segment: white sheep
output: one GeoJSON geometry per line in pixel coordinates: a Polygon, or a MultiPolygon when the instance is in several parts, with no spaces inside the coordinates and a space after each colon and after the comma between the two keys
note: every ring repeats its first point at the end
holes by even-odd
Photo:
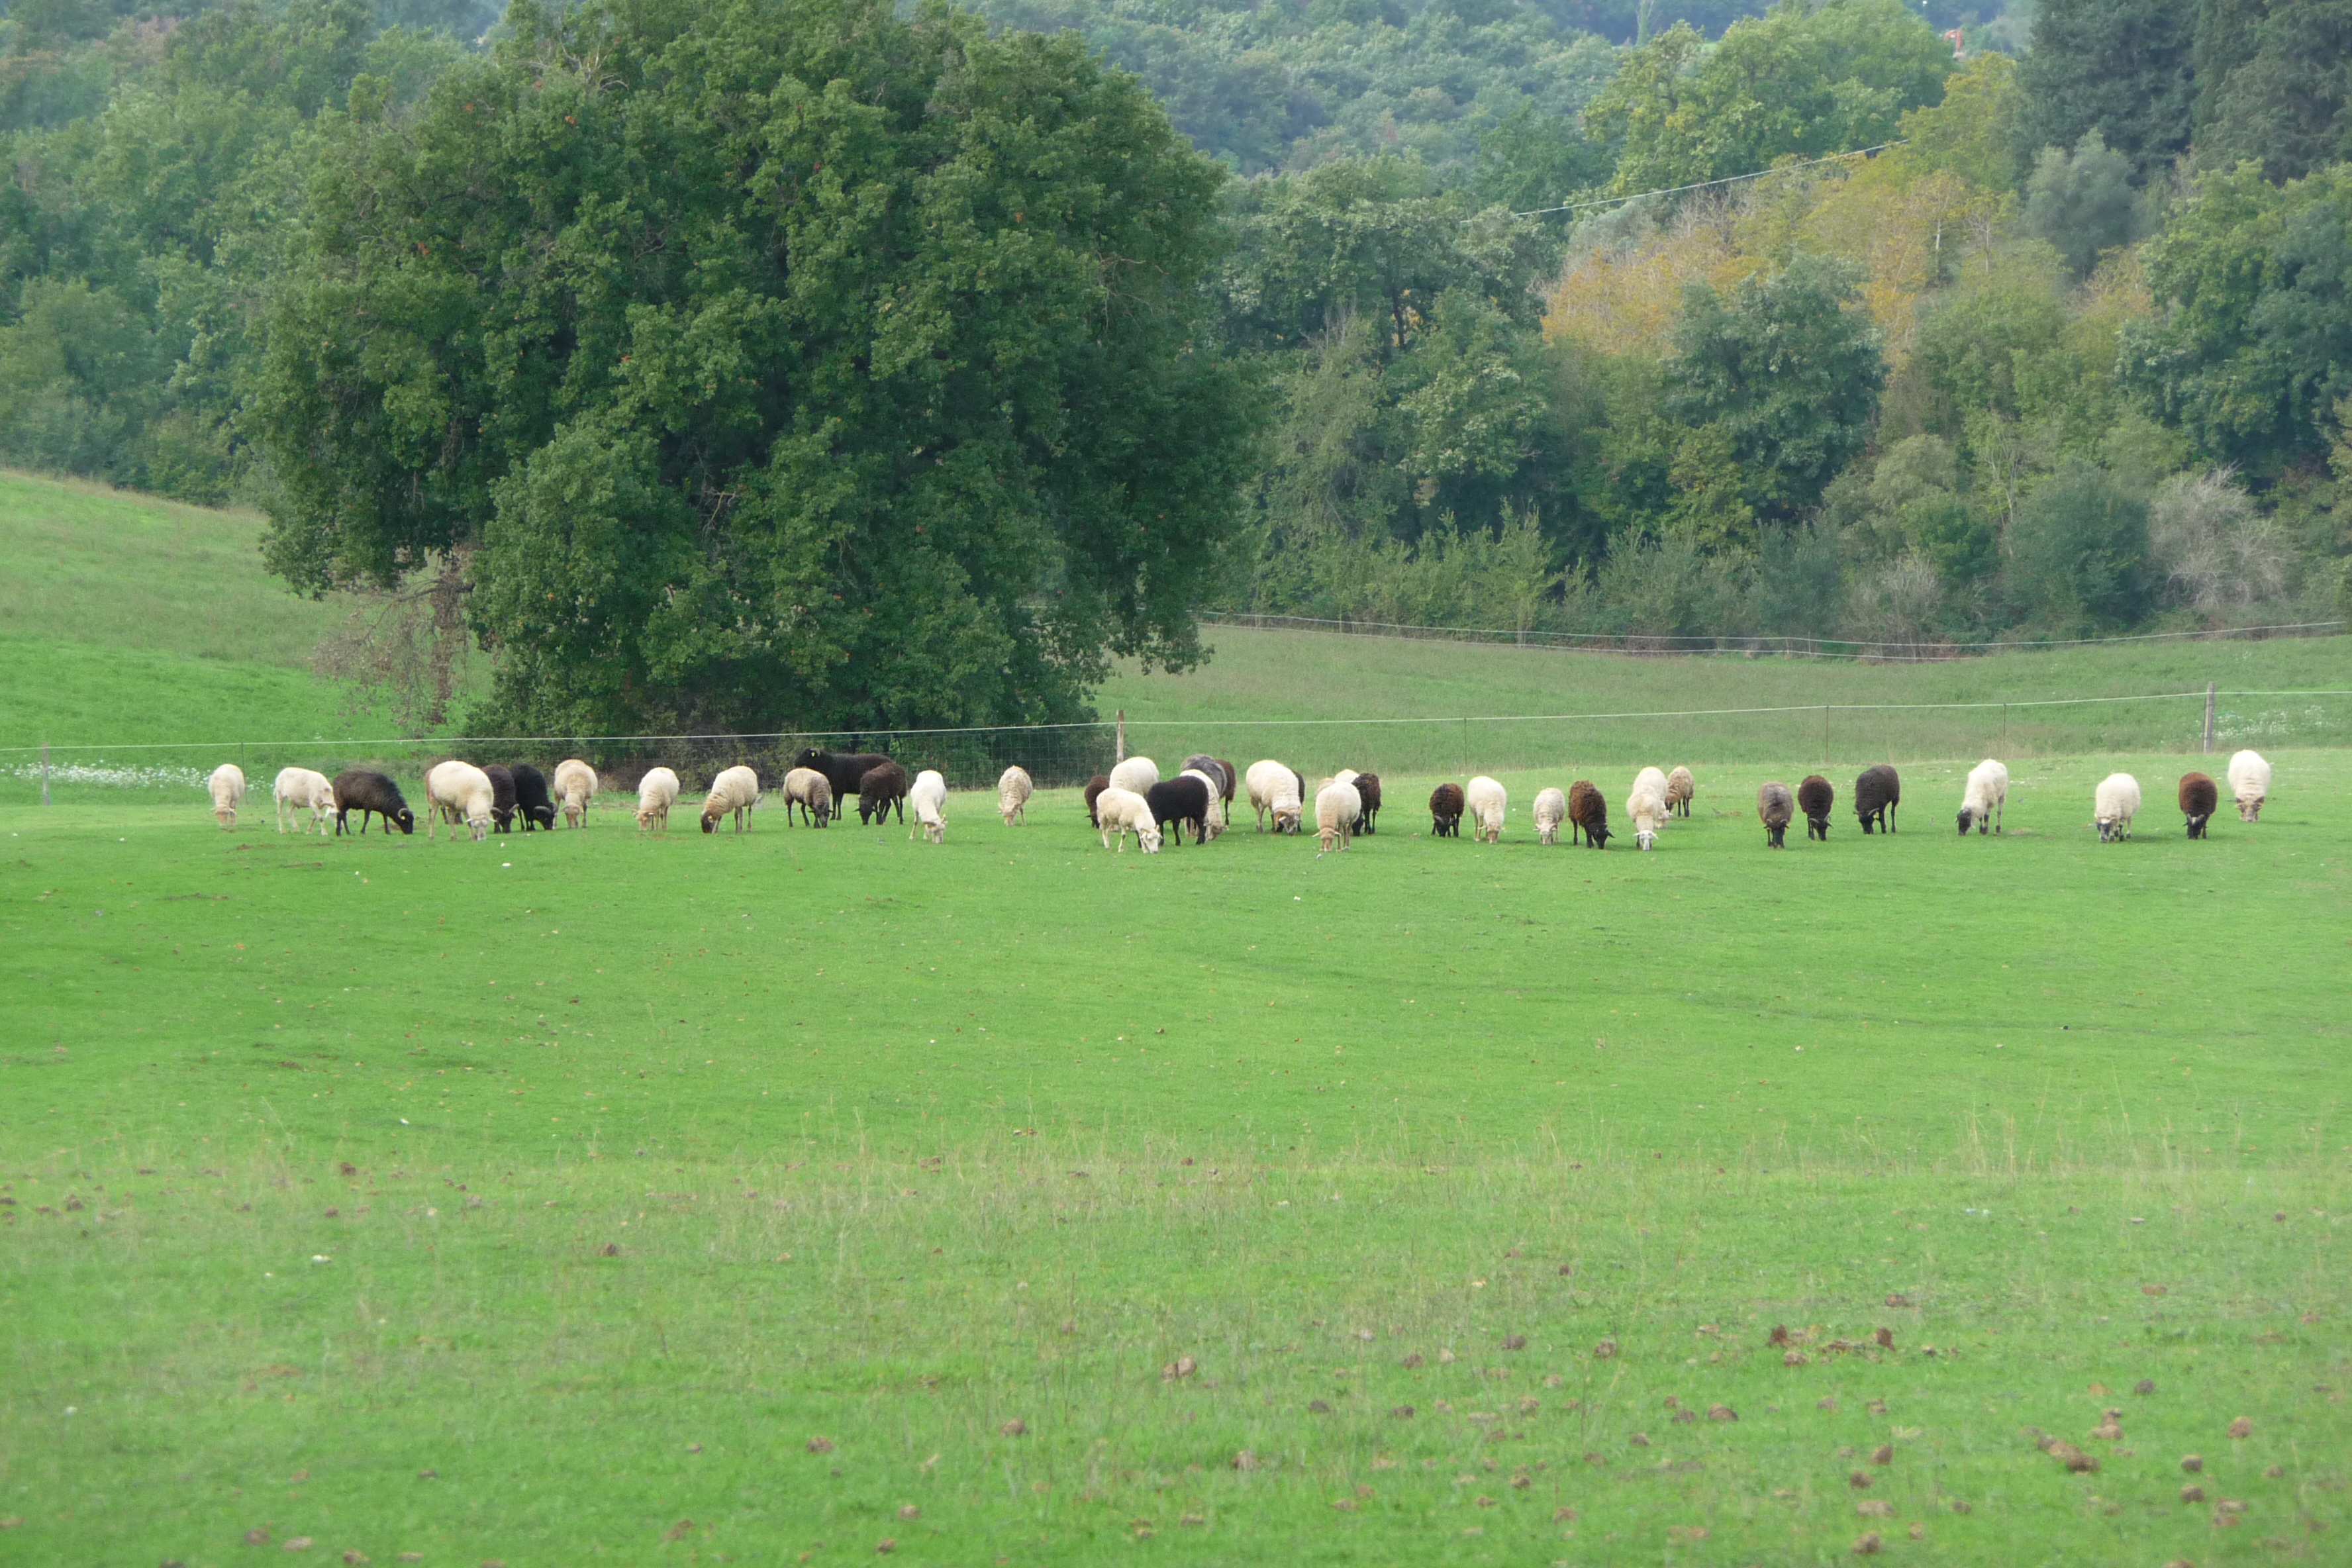
{"type": "Polygon", "coordinates": [[[1015,824],[1016,819],[1025,826],[1025,804],[1034,793],[1034,785],[1031,776],[1018,765],[1008,766],[1000,777],[998,784],[998,812],[1008,828],[1015,824]]]}
{"type": "Polygon", "coordinates": [[[1318,842],[1324,851],[1346,850],[1350,845],[1353,825],[1362,814],[1361,796],[1351,784],[1336,780],[1319,789],[1316,800],[1318,842]]]}
{"type": "Polygon", "coordinates": [[[301,831],[299,814],[304,810],[310,811],[311,827],[324,837],[331,831],[327,821],[335,814],[336,805],[331,780],[313,770],[288,766],[276,776],[275,786],[278,832],[301,831]]]}
{"type": "Polygon", "coordinates": [[[1265,831],[1269,812],[1276,834],[1297,834],[1300,829],[1304,805],[1302,798],[1303,784],[1298,774],[1286,764],[1267,758],[1251,765],[1244,777],[1250,801],[1256,814],[1260,831],[1265,831]]]}
{"type": "Polygon", "coordinates": [[[1471,780],[1465,792],[1465,804],[1475,825],[1474,841],[1498,843],[1507,807],[1507,794],[1500,784],[1490,776],[1480,775],[1471,780]]]}
{"type": "Polygon", "coordinates": [[[761,794],[755,770],[740,764],[724,769],[714,778],[699,817],[703,833],[713,834],[718,821],[731,815],[735,833],[744,832],[747,820],[756,809],[761,794]]]}
{"type": "Polygon", "coordinates": [[[2005,814],[2005,799],[2010,779],[2008,769],[1998,760],[1985,759],[1968,774],[1961,808],[1958,815],[1958,834],[1964,837],[1973,826],[1981,837],[1991,831],[2002,831],[1999,821],[2005,814]]]}
{"type": "Polygon", "coordinates": [[[1626,803],[1627,815],[1634,826],[1639,850],[1646,852],[1653,848],[1660,830],[1672,813],[1671,783],[1655,768],[1646,768],[1637,777],[1636,784],[1626,803]]]}
{"type": "Polygon", "coordinates": [[[817,770],[802,767],[790,770],[783,783],[787,805],[787,826],[791,824],[793,808],[796,804],[811,825],[824,826],[832,814],[832,795],[829,780],[817,770]]]}
{"type": "Polygon", "coordinates": [[[657,826],[666,833],[668,813],[680,793],[680,782],[675,772],[666,767],[656,767],[648,771],[641,780],[638,792],[637,826],[642,832],[657,826]]]}
{"type": "Polygon", "coordinates": [[[1691,803],[1695,796],[1695,780],[1689,767],[1678,765],[1667,776],[1665,795],[1671,815],[1678,814],[1687,818],[1691,813],[1691,803]]]}
{"type": "Polygon", "coordinates": [[[552,781],[553,791],[559,801],[567,825],[572,827],[583,827],[591,803],[599,787],[599,780],[593,769],[584,762],[577,759],[569,759],[556,765],[552,781]]]}
{"type": "Polygon", "coordinates": [[[1546,787],[1537,795],[1531,807],[1533,822],[1538,833],[1539,844],[1549,846],[1556,844],[1558,829],[1567,816],[1567,801],[1565,792],[1556,787],[1546,787]]]}
{"type": "Polygon", "coordinates": [[[2242,749],[2231,758],[2225,773],[2242,821],[2252,824],[2257,822],[2273,778],[2272,765],[2255,751],[2242,749]]]}
{"type": "Polygon", "coordinates": [[[943,844],[945,823],[943,809],[947,788],[943,776],[939,771],[926,769],[917,774],[906,795],[907,806],[915,814],[916,821],[909,832],[910,840],[919,831],[933,844],[943,844]]]}
{"type": "Polygon", "coordinates": [[[1202,769],[1189,769],[1178,776],[1190,776],[1200,780],[1208,790],[1208,803],[1203,820],[1203,841],[1213,841],[1225,830],[1227,823],[1223,797],[1223,784],[1220,779],[1202,769]]]}
{"type": "Polygon", "coordinates": [[[2101,841],[2109,842],[2130,838],[2131,823],[2142,803],[2142,790],[2133,775],[2118,773],[2110,775],[2097,786],[2095,796],[2095,816],[2101,841]]]}
{"type": "Polygon", "coordinates": [[[247,781],[241,769],[234,763],[223,763],[208,776],[206,786],[213,803],[213,813],[223,830],[233,828],[247,788],[247,781]]]}
{"type": "Polygon", "coordinates": [[[1148,757],[1139,755],[1127,758],[1114,766],[1109,775],[1110,786],[1141,795],[1160,781],[1160,775],[1155,762],[1148,757]]]}
{"type": "Polygon", "coordinates": [[[444,820],[454,826],[462,819],[477,842],[488,837],[496,792],[485,771],[463,761],[452,760],[436,764],[425,776],[428,839],[434,837],[435,825],[444,820]]]}
{"type": "Polygon", "coordinates": [[[1096,814],[1104,848],[1113,847],[1113,835],[1117,835],[1117,851],[1123,854],[1126,834],[1134,831],[1143,854],[1158,854],[1162,847],[1162,832],[1152,815],[1149,803],[1141,794],[1125,789],[1112,788],[1104,790],[1097,798],[1096,814]]]}

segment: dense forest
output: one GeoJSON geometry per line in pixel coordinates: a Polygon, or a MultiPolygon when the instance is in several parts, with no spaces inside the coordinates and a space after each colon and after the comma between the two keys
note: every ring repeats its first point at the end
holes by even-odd
{"type": "Polygon", "coordinates": [[[979,0],[978,15],[860,0],[605,0],[570,10],[471,0],[14,0],[0,26],[0,460],[270,512],[270,566],[299,589],[365,588],[384,608],[327,656],[347,671],[404,680],[473,642],[501,671],[490,721],[546,726],[1009,722],[1072,716],[1109,654],[1185,663],[1198,606],[1412,623],[1932,642],[2329,617],[2352,595],[2352,0],[1690,1],[1659,0],[979,0]]]}

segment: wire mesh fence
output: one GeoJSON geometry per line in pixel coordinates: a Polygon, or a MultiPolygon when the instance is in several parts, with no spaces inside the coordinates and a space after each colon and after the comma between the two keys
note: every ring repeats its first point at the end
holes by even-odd
{"type": "MultiPolygon", "coordinates": [[[[1312,777],[1346,767],[1402,776],[1454,776],[1549,767],[1584,773],[1655,763],[1767,764],[1799,771],[1839,765],[2125,752],[2196,753],[2207,749],[2206,690],[2030,701],[1801,706],[1390,720],[1130,721],[1011,728],[663,736],[330,739],[150,743],[21,745],[0,749],[0,804],[200,797],[207,775],[221,763],[236,763],[248,778],[248,810],[268,811],[271,782],[280,768],[298,765],[332,775],[351,765],[380,768],[421,799],[423,773],[449,756],[484,763],[531,763],[551,773],[557,761],[576,755],[596,766],[609,789],[631,790],[648,767],[668,765],[698,794],[719,768],[748,763],[772,789],[807,748],[887,752],[913,772],[936,767],[955,789],[991,789],[1005,766],[1022,765],[1042,789],[1076,787],[1125,754],[1150,755],[1168,774],[1196,752],[1247,765],[1270,756],[1312,777]]],[[[2352,689],[2211,692],[2211,751],[2352,745],[2352,689]]]]}

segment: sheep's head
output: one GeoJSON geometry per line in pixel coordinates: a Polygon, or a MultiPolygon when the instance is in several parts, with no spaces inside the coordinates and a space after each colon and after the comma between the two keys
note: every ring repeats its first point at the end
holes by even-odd
{"type": "Polygon", "coordinates": [[[1966,837],[1974,822],[1975,813],[1972,807],[1964,806],[1958,814],[1958,830],[1960,837],[1966,837]]]}
{"type": "Polygon", "coordinates": [[[1276,805],[1273,811],[1273,818],[1276,833],[1285,835],[1296,835],[1300,831],[1304,806],[1297,805],[1276,805]]]}
{"type": "Polygon", "coordinates": [[[2251,824],[2257,822],[2264,797],[2257,796],[2249,799],[2241,799],[2238,803],[2240,814],[2242,821],[2251,824]]]}
{"type": "Polygon", "coordinates": [[[404,805],[392,815],[390,819],[400,830],[405,836],[413,835],[415,821],[413,811],[404,805]]]}
{"type": "Polygon", "coordinates": [[[1658,834],[1654,827],[1645,826],[1639,828],[1637,832],[1637,846],[1642,852],[1648,852],[1653,848],[1658,834]]]}
{"type": "Polygon", "coordinates": [[[235,806],[224,805],[215,807],[214,814],[220,826],[225,830],[233,828],[237,816],[237,811],[235,806]]]}
{"type": "Polygon", "coordinates": [[[2099,817],[2096,822],[2101,843],[2114,842],[2119,835],[2120,826],[2120,819],[2113,817],[2099,817]]]}
{"type": "Polygon", "coordinates": [[[551,804],[538,804],[524,809],[527,821],[535,826],[552,831],[556,816],[555,809],[551,804]]]}
{"type": "Polygon", "coordinates": [[[701,831],[707,835],[714,833],[716,826],[722,813],[719,810],[707,805],[699,819],[701,831]]]}
{"type": "Polygon", "coordinates": [[[641,830],[649,829],[655,818],[655,813],[649,808],[641,807],[635,814],[636,824],[641,830]]]}
{"type": "Polygon", "coordinates": [[[1612,835],[1609,827],[1604,824],[1587,825],[1585,830],[1590,846],[1597,849],[1605,848],[1605,844],[1612,835]]]}
{"type": "Polygon", "coordinates": [[[1156,822],[1144,821],[1138,824],[1136,829],[1139,848],[1146,854],[1160,853],[1163,845],[1163,837],[1161,829],[1156,822]]]}

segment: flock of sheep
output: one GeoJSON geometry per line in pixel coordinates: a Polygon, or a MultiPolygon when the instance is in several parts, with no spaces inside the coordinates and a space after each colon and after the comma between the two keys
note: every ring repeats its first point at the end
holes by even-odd
{"type": "MultiPolygon", "coordinates": [[[[1302,833],[1309,797],[1303,775],[1281,762],[1264,759],[1238,776],[1232,762],[1195,753],[1168,780],[1150,757],[1128,757],[1085,786],[1086,808],[1105,848],[1122,852],[1130,832],[1147,855],[1181,843],[1189,826],[1198,845],[1224,832],[1238,789],[1244,790],[1261,832],[1302,833]]],[[[583,826],[600,782],[590,764],[573,758],[557,765],[551,781],[530,763],[481,767],[454,759],[435,765],[425,778],[427,833],[464,826],[477,841],[495,831],[552,829],[559,810],[570,826],[583,826]]],[[[861,824],[916,815],[909,837],[945,841],[947,784],[935,769],[908,776],[901,764],[880,753],[837,753],[812,747],[801,752],[782,783],[786,812],[822,827],[856,795],[861,824]]],[[[345,832],[355,810],[363,834],[371,815],[409,835],[415,819],[392,778],[378,771],[351,768],[334,777],[292,766],[278,773],[274,790],[279,831],[345,832]]],[[[1319,783],[1312,796],[1316,837],[1325,850],[1348,848],[1354,836],[1374,833],[1382,801],[1379,775],[1344,769],[1319,783]]],[[[1583,780],[1538,792],[1531,807],[1539,843],[1556,845],[1559,830],[1598,850],[1613,836],[1601,791],[1583,780]]],[[[1440,784],[1429,798],[1433,837],[1457,837],[1466,816],[1475,842],[1499,843],[1509,801],[1502,784],[1483,774],[1464,785],[1440,784]]],[[[1811,837],[1826,841],[1837,792],[1816,773],[1796,786],[1770,781],[1758,789],[1757,809],[1770,847],[1785,847],[1785,833],[1801,812],[1811,837]]],[[[1668,818],[1689,816],[1696,784],[1689,768],[1642,768],[1625,805],[1641,850],[1652,848],[1668,818]]],[[[1957,821],[1960,835],[2000,831],[2009,785],[2008,768],[1989,758],[1969,773],[1957,821]]],[[[755,770],[737,764],[715,775],[699,816],[705,834],[727,819],[740,833],[763,795],[755,770]]],[[[1894,832],[1902,787],[1895,768],[1880,763],[1856,779],[1853,805],[1864,833],[1894,832]]],[[[2137,779],[2116,772],[2095,790],[2095,820],[2102,843],[2128,838],[2144,797],[2137,779]]],[[[2225,775],[2242,820],[2255,822],[2272,784],[2271,765],[2256,752],[2232,755],[2225,775]]],[[[635,819],[641,831],[665,831],[682,784],[672,768],[652,767],[639,782],[635,819]]],[[[2202,838],[2220,801],[2219,785],[2205,773],[2183,775],[2177,794],[2190,838],[2202,838]]],[[[224,828],[234,827],[247,785],[241,769],[225,763],[208,779],[215,816],[224,828]]],[[[998,813],[1008,826],[1024,822],[1033,780],[1014,765],[998,780],[998,813]]]]}

